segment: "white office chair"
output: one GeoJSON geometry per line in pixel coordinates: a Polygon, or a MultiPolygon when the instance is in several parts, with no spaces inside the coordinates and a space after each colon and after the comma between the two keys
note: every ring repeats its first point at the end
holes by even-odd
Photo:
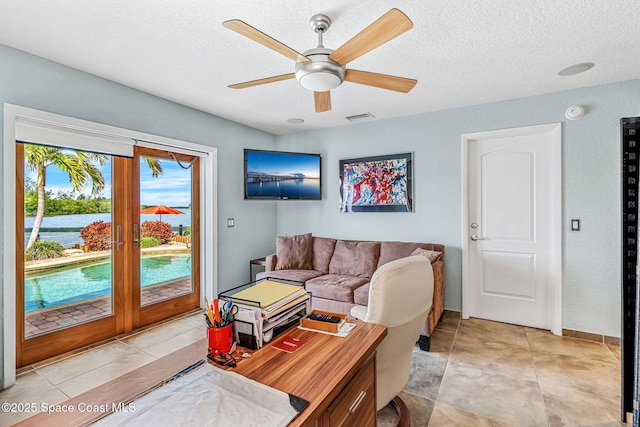
{"type": "Polygon", "coordinates": [[[432,268],[429,260],[422,256],[411,256],[392,261],[380,267],[372,276],[369,291],[368,306],[354,306],[350,312],[352,317],[368,322],[387,326],[389,332],[377,349],[376,358],[376,379],[377,409],[379,411],[391,402],[400,416],[400,425],[410,425],[410,417],[407,407],[398,396],[407,383],[411,368],[413,350],[432,305],[434,281],[432,268]]]}

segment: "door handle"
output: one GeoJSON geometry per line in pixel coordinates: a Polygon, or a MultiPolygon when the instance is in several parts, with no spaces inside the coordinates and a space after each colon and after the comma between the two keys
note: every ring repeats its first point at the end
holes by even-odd
{"type": "Polygon", "coordinates": [[[474,234],[473,233],[470,237],[472,241],[484,240],[485,239],[474,234]]]}
{"type": "Polygon", "coordinates": [[[111,243],[114,244],[115,242],[116,246],[116,248],[119,252],[120,251],[124,242],[122,240],[122,226],[120,225],[118,225],[116,229],[116,241],[112,241],[111,243]]]}
{"type": "Polygon", "coordinates": [[[134,249],[138,249],[139,245],[139,228],[138,224],[133,224],[133,245],[134,249]]]}

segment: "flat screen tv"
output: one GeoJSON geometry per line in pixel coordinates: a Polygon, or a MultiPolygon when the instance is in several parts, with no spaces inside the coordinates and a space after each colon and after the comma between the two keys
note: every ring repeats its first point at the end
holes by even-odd
{"type": "Polygon", "coordinates": [[[244,199],[307,200],[321,200],[321,154],[316,154],[272,151],[244,149],[244,199]]]}

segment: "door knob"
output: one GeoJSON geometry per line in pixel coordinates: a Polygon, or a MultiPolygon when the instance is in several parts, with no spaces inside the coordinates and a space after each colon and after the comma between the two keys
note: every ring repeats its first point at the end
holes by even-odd
{"type": "Polygon", "coordinates": [[[473,241],[483,240],[485,239],[474,234],[473,233],[470,237],[473,241]]]}

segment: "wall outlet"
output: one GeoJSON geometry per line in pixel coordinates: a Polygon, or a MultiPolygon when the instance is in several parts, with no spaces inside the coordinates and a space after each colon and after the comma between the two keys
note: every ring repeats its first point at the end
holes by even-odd
{"type": "Polygon", "coordinates": [[[235,222],[234,218],[228,218],[227,221],[227,227],[233,227],[235,226],[235,222]]]}

